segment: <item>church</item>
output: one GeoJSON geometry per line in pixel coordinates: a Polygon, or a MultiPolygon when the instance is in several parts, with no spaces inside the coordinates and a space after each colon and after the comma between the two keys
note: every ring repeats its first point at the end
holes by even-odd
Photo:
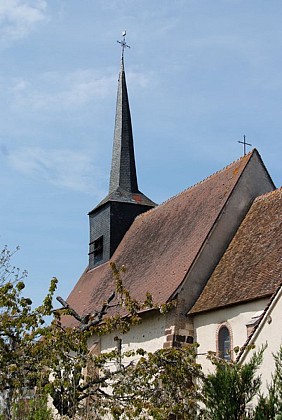
{"type": "MultiPolygon", "coordinates": [[[[195,342],[199,343],[199,361],[207,372],[211,366],[206,357],[207,351],[214,351],[221,358],[248,360],[247,344],[268,344],[262,369],[265,381],[269,380],[273,363],[271,354],[277,351],[282,342],[281,322],[282,312],[282,189],[276,189],[259,153],[256,149],[195,185],[158,205],[139,190],[136,172],[132,127],[124,64],[124,58],[122,54],[118,85],[111,169],[108,195],[89,212],[90,233],[89,254],[89,264],[67,299],[69,305],[82,315],[91,314],[109,297],[115,288],[114,280],[109,262],[113,261],[119,267],[124,265],[126,269],[123,279],[125,285],[135,299],[143,302],[148,291],[156,304],[177,301],[176,307],[164,315],[153,309],[141,311],[142,323],[132,327],[128,333],[118,335],[124,350],[142,348],[149,351],[195,342]],[[234,347],[243,348],[238,355],[233,352],[234,347]]],[[[91,351],[100,352],[113,349],[117,346],[114,333],[91,340],[91,351]]],[[[75,323],[69,316],[65,323],[71,327],[75,323]]]]}

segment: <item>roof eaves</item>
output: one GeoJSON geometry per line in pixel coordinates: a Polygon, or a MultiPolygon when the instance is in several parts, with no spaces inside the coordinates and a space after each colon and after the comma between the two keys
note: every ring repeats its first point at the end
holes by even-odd
{"type": "Polygon", "coordinates": [[[211,307],[207,309],[205,309],[193,311],[193,307],[190,311],[188,311],[187,315],[195,316],[195,315],[208,313],[214,311],[228,308],[236,306],[240,304],[243,304],[255,301],[261,299],[263,299],[271,297],[273,295],[270,293],[265,293],[265,294],[252,298],[241,300],[235,301],[231,303],[218,306],[211,307]]]}

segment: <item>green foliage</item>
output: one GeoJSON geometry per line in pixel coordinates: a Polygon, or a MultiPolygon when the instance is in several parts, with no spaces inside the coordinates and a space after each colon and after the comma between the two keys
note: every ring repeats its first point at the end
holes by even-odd
{"type": "Polygon", "coordinates": [[[211,354],[210,358],[215,368],[215,373],[208,375],[204,383],[203,391],[205,398],[205,404],[206,408],[205,413],[206,417],[210,420],[240,420],[248,418],[247,405],[258,393],[261,385],[261,380],[260,376],[256,376],[257,371],[262,362],[264,347],[257,352],[255,352],[249,362],[242,365],[238,363],[230,361],[225,361],[211,354]]]}
{"type": "Polygon", "coordinates": [[[111,266],[116,285],[116,291],[102,306],[101,310],[88,316],[80,316],[65,302],[60,298],[63,305],[62,310],[55,311],[55,318],[50,327],[44,333],[44,350],[50,356],[47,365],[52,375],[52,379],[47,386],[48,391],[52,397],[54,405],[60,414],[72,417],[78,413],[82,414],[85,410],[85,403],[90,401],[96,413],[103,410],[112,404],[112,397],[103,390],[109,388],[118,376],[119,371],[113,372],[110,368],[121,356],[115,351],[99,355],[90,355],[88,348],[88,339],[92,336],[98,336],[115,331],[125,333],[134,325],[140,323],[141,319],[139,313],[142,309],[151,308],[160,310],[159,306],[154,304],[151,296],[147,294],[144,302],[139,302],[133,298],[123,284],[121,278],[124,268],[118,269],[112,262],[111,266]],[[65,315],[73,315],[79,322],[76,328],[65,328],[60,319],[65,315]],[[99,375],[93,373],[99,371],[99,375]],[[91,376],[87,373],[91,371],[91,376]]]}
{"type": "Polygon", "coordinates": [[[139,312],[146,308],[156,309],[162,312],[169,310],[174,304],[158,306],[154,305],[151,295],[147,294],[144,303],[133,299],[120,278],[124,268],[119,269],[112,263],[112,269],[117,289],[108,300],[102,304],[101,311],[80,317],[65,301],[59,299],[64,304],[61,310],[53,311],[53,298],[57,284],[57,279],[52,279],[48,293],[42,304],[37,308],[33,309],[31,300],[23,295],[25,286],[24,281],[26,274],[13,267],[10,262],[13,254],[5,248],[0,255],[0,393],[4,401],[2,409],[5,420],[24,417],[48,419],[50,414],[46,408],[45,400],[32,394],[34,389],[46,396],[47,391],[52,398],[54,406],[60,415],[72,417],[83,414],[90,400],[96,411],[112,406],[112,398],[105,392],[121,372],[120,368],[114,372],[108,367],[121,356],[114,351],[101,355],[89,355],[88,342],[89,336],[97,336],[114,331],[127,332],[131,326],[140,322],[139,312]],[[67,314],[74,316],[78,321],[76,328],[65,328],[60,318],[67,314]],[[53,320],[49,326],[45,322],[45,317],[53,314],[53,320]],[[28,394],[35,397],[27,399],[28,394]]]}
{"type": "Polygon", "coordinates": [[[276,355],[274,355],[275,363],[275,371],[272,377],[272,381],[268,387],[268,395],[265,396],[261,395],[258,402],[255,412],[254,419],[257,420],[271,420],[273,419],[278,420],[282,420],[282,345],[280,349],[276,355]]]}
{"type": "Polygon", "coordinates": [[[282,346],[275,358],[276,369],[266,396],[260,396],[253,413],[248,412],[247,405],[259,392],[261,381],[256,372],[262,361],[264,348],[254,353],[250,361],[244,365],[219,359],[213,355],[209,356],[215,368],[215,372],[205,377],[196,361],[197,345],[188,345],[181,348],[170,348],[148,353],[143,349],[122,353],[118,336],[116,349],[107,353],[92,354],[89,350],[89,339],[115,331],[125,333],[134,325],[141,322],[140,311],[149,308],[164,313],[174,307],[175,302],[161,305],[154,303],[151,295],[147,294],[143,303],[135,300],[124,286],[121,278],[125,268],[118,269],[113,263],[112,268],[117,290],[102,304],[101,309],[92,314],[80,315],[62,299],[58,298],[64,307],[53,311],[53,299],[58,280],[52,279],[48,293],[41,306],[33,309],[31,300],[24,295],[26,273],[22,273],[10,264],[12,254],[5,248],[0,254],[0,392],[3,402],[0,412],[0,420],[52,420],[52,413],[47,407],[47,394],[51,396],[55,408],[62,418],[100,419],[109,412],[115,419],[144,419],[151,418],[159,420],[178,418],[185,419],[232,420],[252,419],[257,420],[282,420],[282,346]],[[76,327],[65,328],[64,315],[70,315],[76,319],[76,327]],[[54,315],[49,325],[44,321],[47,315],[54,315]]]}
{"type": "MultiPolygon", "coordinates": [[[[33,309],[31,300],[22,295],[25,286],[23,281],[26,275],[11,265],[10,261],[13,254],[5,248],[1,253],[0,258],[0,393],[3,395],[4,403],[3,411],[5,419],[10,419],[14,409],[13,405],[22,399],[24,391],[31,388],[40,381],[42,383],[48,380],[48,375],[45,371],[44,345],[40,339],[44,330],[44,317],[51,314],[51,310],[50,305],[43,305],[39,308],[33,309]]],[[[54,286],[57,282],[55,278],[52,282],[53,291],[50,291],[48,296],[51,300],[54,292],[54,286]]]]}
{"type": "Polygon", "coordinates": [[[27,398],[19,400],[13,404],[12,417],[13,420],[52,420],[53,418],[52,412],[50,408],[48,408],[47,403],[47,395],[39,395],[35,393],[27,398]]]}
{"type": "Polygon", "coordinates": [[[125,353],[124,357],[142,357],[134,364],[130,364],[122,370],[118,376],[111,384],[112,398],[111,411],[115,418],[119,418],[122,412],[124,419],[144,419],[150,416],[155,419],[167,419],[173,416],[180,416],[181,419],[188,419],[195,418],[201,398],[199,382],[194,379],[202,377],[201,367],[195,361],[197,349],[196,345],[187,345],[186,347],[178,348],[161,349],[153,353],[147,353],[142,350],[135,352],[125,353]]]}

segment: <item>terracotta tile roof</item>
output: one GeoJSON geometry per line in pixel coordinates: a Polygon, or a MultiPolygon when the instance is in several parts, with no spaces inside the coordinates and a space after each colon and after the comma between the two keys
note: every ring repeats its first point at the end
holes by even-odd
{"type": "Polygon", "coordinates": [[[282,282],[282,187],[270,193],[261,196],[256,199],[225,253],[209,280],[199,298],[189,313],[193,314],[235,304],[239,302],[248,301],[260,298],[271,296],[282,282]]]}
{"type": "MultiPolygon", "coordinates": [[[[224,206],[247,164],[255,151],[254,151],[220,171],[162,204],[137,217],[114,253],[112,259],[118,266],[125,265],[126,271],[123,277],[125,285],[136,299],[143,300],[147,291],[153,295],[154,301],[162,303],[168,301],[182,282],[224,206]]],[[[85,271],[68,298],[68,302],[80,313],[91,313],[95,308],[99,308],[101,304],[111,293],[115,288],[109,263],[106,263],[89,271],[85,271]]]]}

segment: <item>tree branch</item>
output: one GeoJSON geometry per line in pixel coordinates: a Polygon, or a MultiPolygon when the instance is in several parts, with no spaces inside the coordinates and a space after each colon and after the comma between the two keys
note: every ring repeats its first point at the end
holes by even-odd
{"type": "Polygon", "coordinates": [[[110,302],[114,299],[115,295],[114,291],[107,300],[103,303],[102,308],[98,311],[96,311],[92,314],[87,314],[83,316],[79,315],[64,299],[59,296],[58,295],[57,300],[61,303],[62,307],[59,311],[64,309],[68,310],[69,314],[79,321],[79,327],[78,327],[82,332],[87,331],[92,327],[101,323],[103,319],[103,318],[107,313],[110,307],[111,307],[110,302]]]}

